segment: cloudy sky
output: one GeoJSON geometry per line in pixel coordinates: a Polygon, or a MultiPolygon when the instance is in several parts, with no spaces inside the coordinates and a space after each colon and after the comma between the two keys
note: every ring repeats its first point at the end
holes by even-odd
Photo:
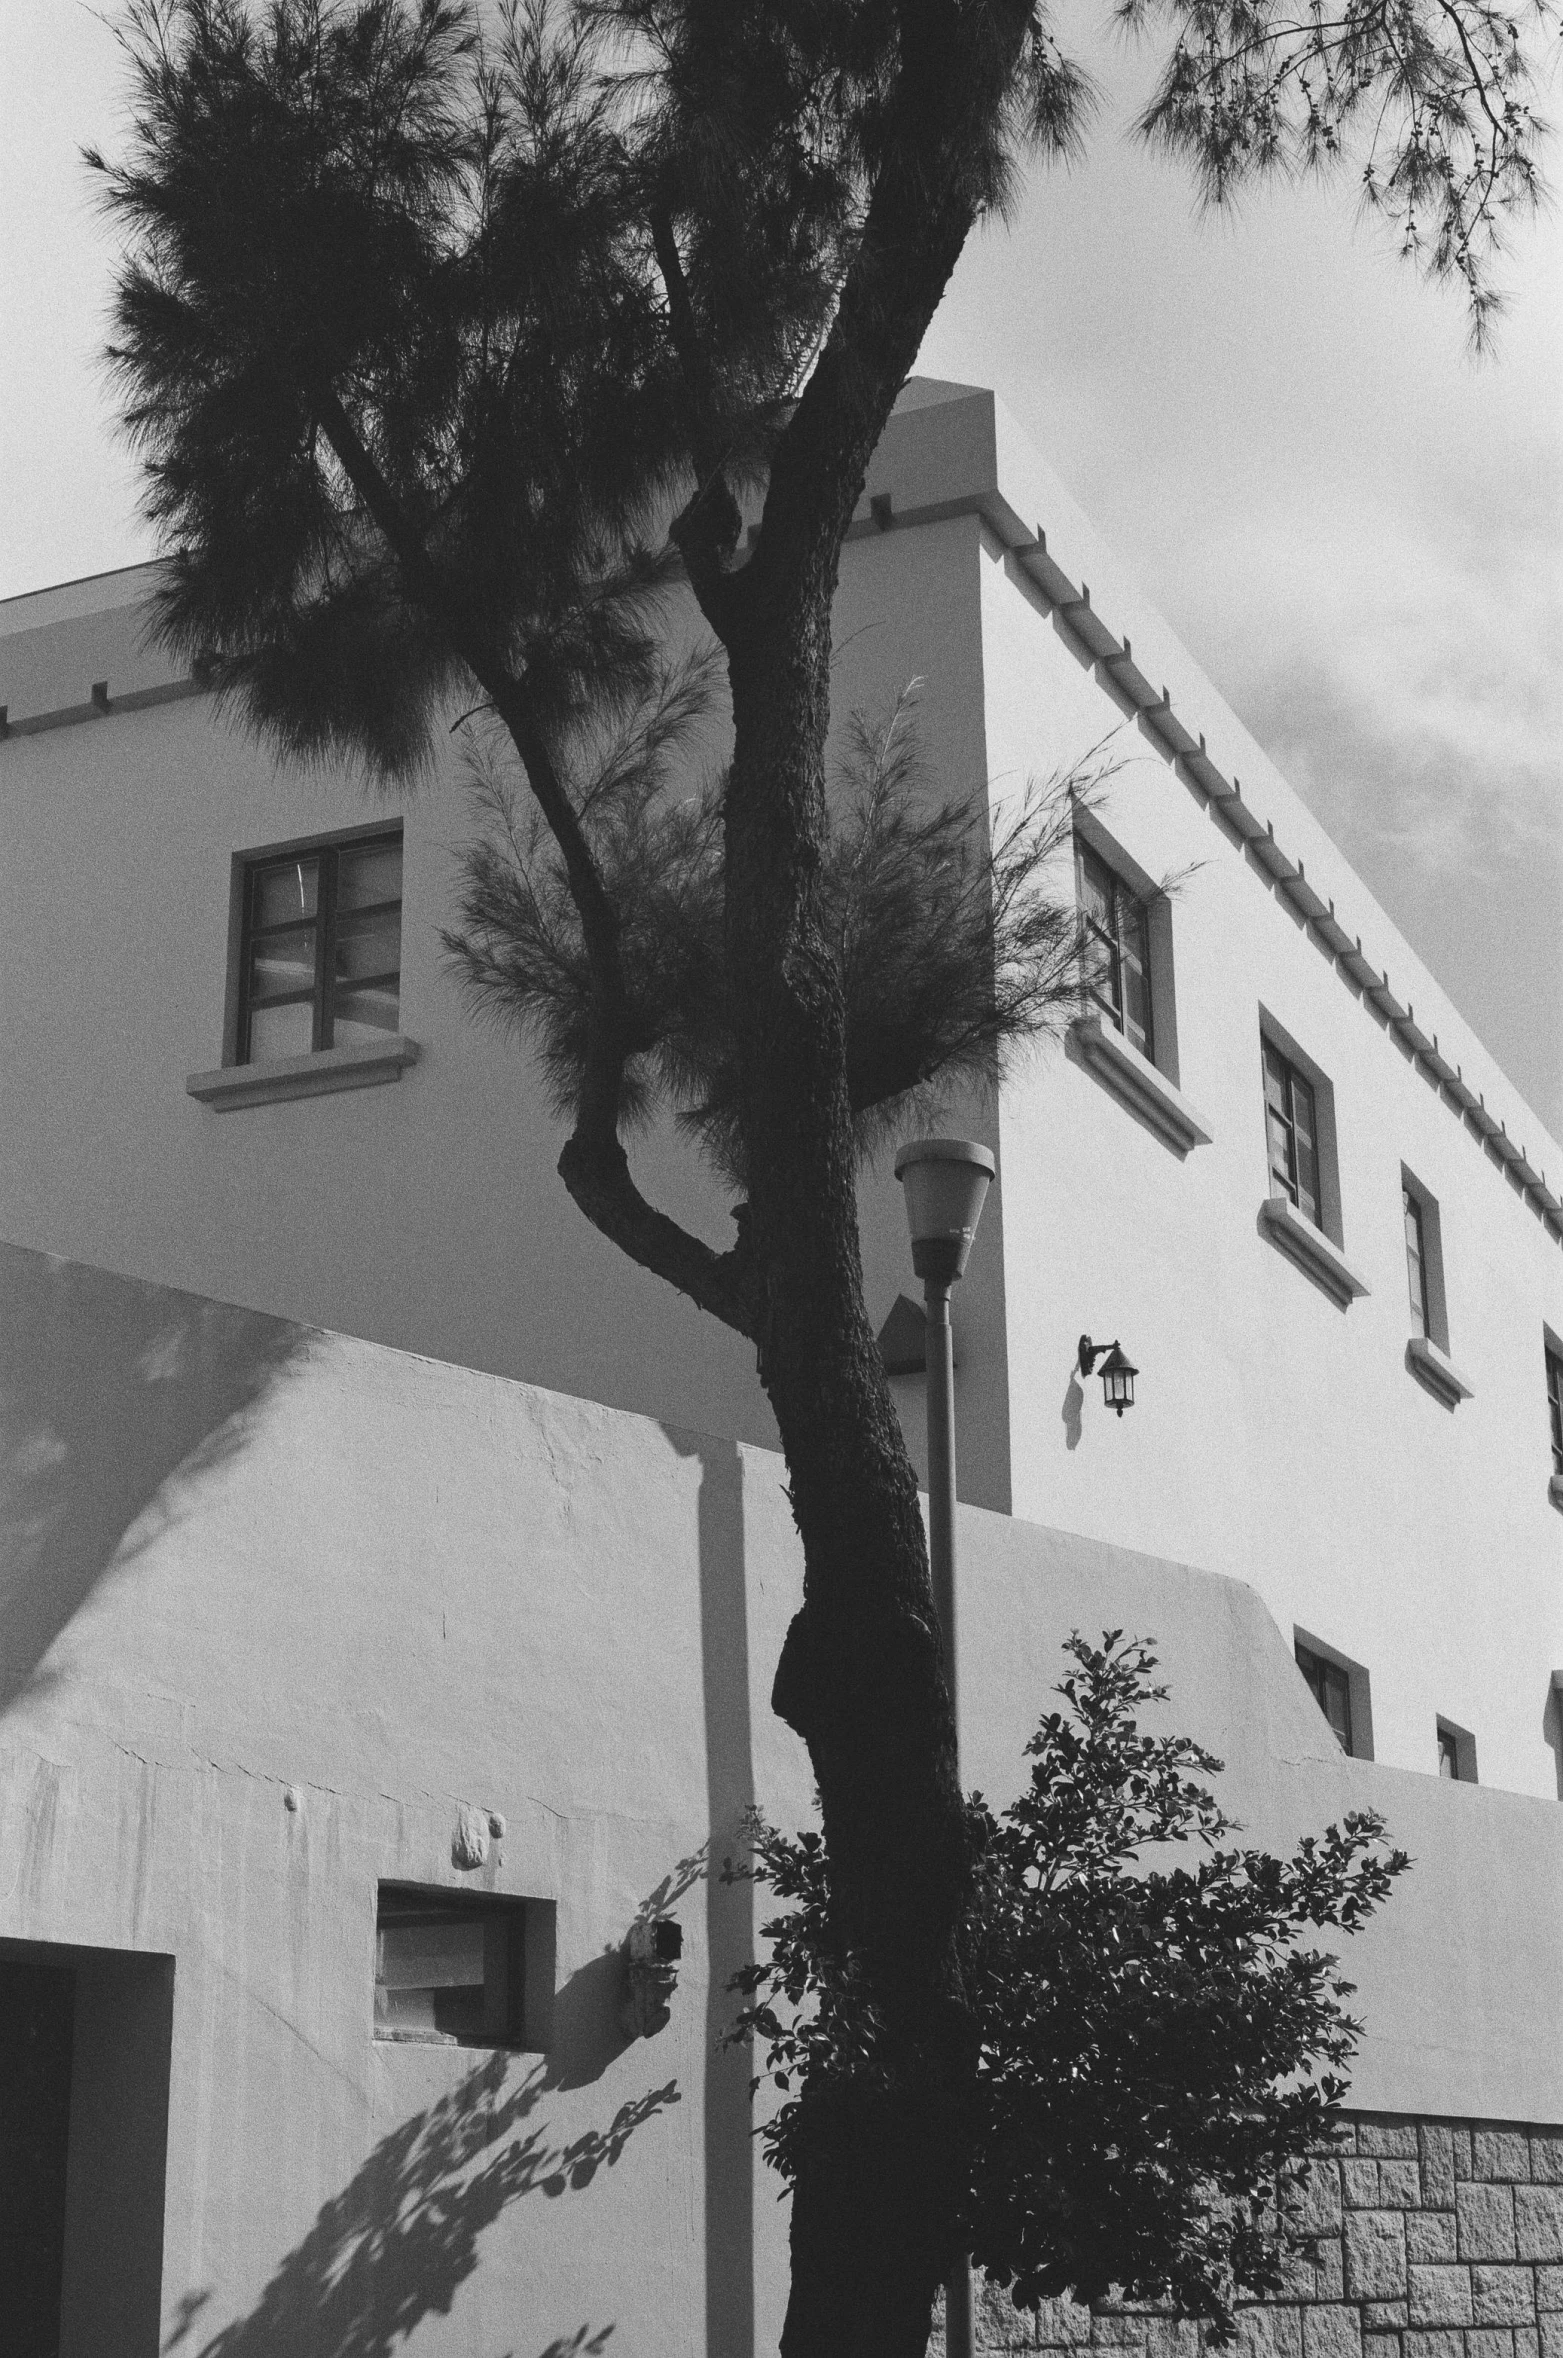
{"type": "MultiPolygon", "coordinates": [[[[1513,298],[1495,362],[1469,361],[1458,297],[1417,284],[1380,231],[1356,224],[1350,186],[1266,191],[1233,219],[1199,221],[1180,172],[1134,147],[1125,129],[1146,58],[1093,41],[1089,56],[1107,91],[1083,167],[1034,177],[1012,222],[974,239],[922,353],[928,372],[992,383],[1304,797],[1563,1142],[1563,237],[1556,217],[1519,235],[1505,276],[1513,298]]],[[[123,82],[108,18],[76,0],[2,0],[0,87],[11,94],[0,174],[0,597],[150,554],[99,368],[110,256],[77,155],[86,140],[113,141],[123,82]]]]}

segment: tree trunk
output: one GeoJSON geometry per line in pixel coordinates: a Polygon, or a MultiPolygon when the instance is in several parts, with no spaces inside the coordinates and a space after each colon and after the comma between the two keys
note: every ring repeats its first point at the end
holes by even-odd
{"type": "Polygon", "coordinates": [[[816,2100],[792,2200],[792,2294],[781,2348],[790,2358],[922,2358],[934,2292],[954,2256],[954,2221],[965,2170],[961,2124],[974,2062],[954,1938],[970,1883],[954,1738],[917,1491],[863,1298],[840,972],[817,923],[814,887],[823,823],[830,625],[837,556],[832,543],[804,587],[730,653],[736,745],[727,805],[728,950],[739,1013],[750,1240],[766,1284],[760,1371],[780,1427],[805,1559],[804,1603],[789,1632],[774,1686],[773,1706],[806,1742],[817,1779],[839,1926],[866,1969],[894,2079],[889,2091],[816,2100]]]}

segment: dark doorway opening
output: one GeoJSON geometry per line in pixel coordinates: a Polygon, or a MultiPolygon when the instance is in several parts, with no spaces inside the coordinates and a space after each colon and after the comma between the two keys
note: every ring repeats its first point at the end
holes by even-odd
{"type": "Polygon", "coordinates": [[[0,2347],[8,2358],[155,2358],[158,2350],[174,1974],[172,1957],[6,1940],[0,1943],[0,2347]]]}
{"type": "Polygon", "coordinates": [[[18,2358],[58,2358],[64,2245],[75,1994],[75,1974],[70,1968],[12,1954],[0,1957],[0,2316],[5,2319],[4,2346],[18,2358]]]}

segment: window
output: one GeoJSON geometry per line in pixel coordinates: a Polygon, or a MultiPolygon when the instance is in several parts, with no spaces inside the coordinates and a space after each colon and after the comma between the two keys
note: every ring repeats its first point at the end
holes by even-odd
{"type": "Polygon", "coordinates": [[[523,2045],[528,2016],[527,1981],[528,1916],[539,1903],[382,1884],[378,1895],[374,2024],[376,2038],[394,2041],[502,2046],[523,2045]]]}
{"type": "Polygon", "coordinates": [[[1547,1391],[1554,1478],[1563,1480],[1563,1355],[1549,1345],[1544,1345],[1547,1391]]]}
{"type": "Polygon", "coordinates": [[[399,1031],[402,838],[399,830],[346,842],[306,846],[281,856],[257,859],[245,869],[236,1062],[241,1065],[379,1042],[399,1031]]]}
{"type": "Polygon", "coordinates": [[[1294,1656],[1304,1679],[1343,1752],[1364,1761],[1374,1758],[1370,1680],[1366,1668],[1312,1634],[1294,1629],[1294,1656]]]}
{"type": "Polygon", "coordinates": [[[1120,879],[1092,847],[1077,833],[1075,841],[1078,898],[1091,959],[1089,988],[1094,1001],[1108,1019],[1148,1061],[1155,1063],[1152,1016],[1150,932],[1145,901],[1120,879]]]}
{"type": "Polygon", "coordinates": [[[1271,1194],[1286,1197],[1315,1227],[1324,1227],[1319,1164],[1319,1132],[1313,1087],[1267,1037],[1262,1044],[1271,1194]]]}
{"type": "Polygon", "coordinates": [[[1477,1776],[1475,1740],[1470,1732],[1440,1716],[1436,1720],[1438,1772],[1441,1779],[1474,1783],[1478,1781],[1477,1776]]]}
{"type": "Polygon", "coordinates": [[[1412,1373],[1450,1410],[1472,1395],[1472,1385],[1451,1359],[1440,1213],[1437,1201],[1409,1169],[1401,1165],[1402,1203],[1411,1332],[1405,1357],[1412,1373]]]}
{"type": "Polygon", "coordinates": [[[1422,1206],[1417,1197],[1403,1184],[1403,1207],[1408,1274],[1409,1302],[1413,1334],[1427,1339],[1430,1332],[1427,1263],[1422,1206]]]}
{"type": "Polygon", "coordinates": [[[1321,1657],[1299,1644],[1296,1649],[1296,1657],[1304,1678],[1344,1752],[1352,1753],[1352,1722],[1349,1675],[1342,1667],[1321,1657]]]}

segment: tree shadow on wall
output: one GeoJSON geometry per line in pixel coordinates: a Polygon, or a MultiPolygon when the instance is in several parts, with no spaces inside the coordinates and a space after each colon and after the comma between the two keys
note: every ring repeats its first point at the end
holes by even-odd
{"type": "Polygon", "coordinates": [[[150,1543],[172,1519],[192,1483],[242,1450],[261,1403],[290,1365],[306,1356],[314,1336],[292,1322],[17,1248],[0,1246],[0,1710],[33,1681],[39,1662],[114,1562],[126,1560],[126,1536],[136,1529],[135,1549],[150,1543]]]}
{"type": "MultiPolygon", "coordinates": [[[[546,2123],[526,2125],[559,2076],[541,2062],[507,2088],[508,2056],[497,2052],[473,2069],[454,2090],[386,2136],[346,2188],[323,2207],[307,2237],[283,2261],[253,2310],[199,2345],[199,2358],[389,2358],[427,2315],[449,2313],[459,2289],[478,2266],[480,2237],[510,2205],[534,2193],[552,2199],[588,2188],[601,2169],[614,2167],[634,2133],[680,2099],[675,2080],[623,2104],[605,2129],[590,2129],[563,2145],[551,2141],[546,2123]]],[[[162,2351],[167,2358],[184,2347],[194,2354],[201,2313],[213,2297],[210,2291],[186,2295],[162,2351]]],[[[612,2327],[583,2327],[550,2344],[539,2358],[586,2358],[605,2349],[612,2327]]]]}

